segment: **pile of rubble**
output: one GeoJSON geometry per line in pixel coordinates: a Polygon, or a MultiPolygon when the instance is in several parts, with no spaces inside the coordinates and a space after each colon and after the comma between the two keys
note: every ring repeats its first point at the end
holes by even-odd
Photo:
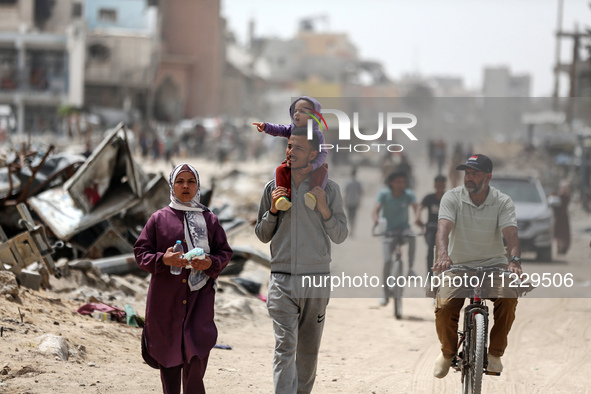
{"type": "MultiPolygon", "coordinates": [[[[76,269],[83,266],[96,268],[100,274],[116,275],[141,274],[133,256],[133,245],[151,214],[169,203],[169,188],[167,179],[160,173],[146,173],[134,159],[128,141],[128,131],[123,123],[106,133],[105,137],[88,158],[78,155],[52,154],[53,146],[42,155],[32,152],[14,152],[3,159],[5,166],[0,169],[0,271],[7,270],[14,273],[20,285],[33,289],[50,288],[58,282],[50,282],[50,275],[60,279],[66,269],[76,269]],[[54,262],[63,258],[61,265],[54,262]]],[[[250,260],[268,267],[269,257],[252,247],[232,245],[235,253],[223,275],[235,275],[241,271],[246,261],[250,260]]],[[[226,206],[216,212],[228,236],[251,225],[247,220],[235,218],[226,206]]],[[[213,189],[202,192],[201,202],[209,206],[213,189]]],[[[124,284],[122,288],[133,289],[132,284],[124,284]]],[[[121,279],[109,279],[116,282],[121,279]]]]}
{"type": "MultiPolygon", "coordinates": [[[[142,323],[150,276],[137,267],[133,253],[133,245],[151,214],[169,203],[169,188],[167,180],[161,173],[147,172],[134,159],[130,150],[125,125],[120,125],[109,132],[89,157],[54,153],[52,148],[41,155],[26,151],[0,156],[0,339],[0,353],[5,356],[0,368],[0,392],[33,392],[35,387],[60,387],[61,392],[79,392],[80,387],[93,386],[101,387],[101,392],[113,392],[129,378],[120,372],[132,366],[133,372],[147,367],[139,355],[142,323]]],[[[232,260],[220,277],[215,310],[216,325],[222,330],[243,325],[245,321],[259,322],[268,319],[264,301],[270,265],[268,256],[249,245],[237,245],[232,242],[242,230],[251,229],[252,222],[234,216],[246,203],[249,216],[256,207],[256,200],[241,201],[241,206],[229,198],[220,208],[213,208],[227,234],[234,252],[232,260]]],[[[238,193],[227,190],[230,186],[255,189],[250,193],[255,200],[260,194],[259,185],[251,185],[243,173],[233,170],[216,185],[221,200],[238,193]]],[[[209,206],[213,193],[213,189],[201,191],[201,201],[209,206]]],[[[151,383],[142,381],[134,389],[144,392],[151,391],[151,383]]],[[[215,345],[230,350],[234,343],[215,345]]]]}

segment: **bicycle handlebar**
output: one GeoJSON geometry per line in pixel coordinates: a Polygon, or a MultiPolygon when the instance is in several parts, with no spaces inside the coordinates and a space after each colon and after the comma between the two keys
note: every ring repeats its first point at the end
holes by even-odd
{"type": "MultiPolygon", "coordinates": [[[[448,269],[443,272],[449,272],[451,273],[461,271],[473,271],[471,272],[486,274],[486,273],[497,272],[505,276],[510,276],[514,273],[509,270],[505,268],[497,267],[472,267],[464,265],[453,265],[448,269]]],[[[522,283],[521,278],[517,277],[517,279],[519,286],[517,289],[519,297],[523,297],[536,288],[533,285],[527,281],[523,282],[522,283]]]]}
{"type": "Polygon", "coordinates": [[[417,236],[413,231],[409,229],[404,229],[406,230],[394,230],[386,231],[383,235],[387,237],[394,237],[409,238],[413,238],[417,236]]]}
{"type": "Polygon", "coordinates": [[[453,265],[443,272],[451,272],[451,273],[459,271],[474,271],[482,273],[495,272],[499,272],[505,275],[509,275],[513,272],[505,268],[495,267],[474,267],[463,265],[453,265]]]}

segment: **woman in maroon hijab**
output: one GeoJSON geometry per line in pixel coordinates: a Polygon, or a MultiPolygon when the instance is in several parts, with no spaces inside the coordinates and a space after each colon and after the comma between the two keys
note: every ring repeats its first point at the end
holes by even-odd
{"type": "Polygon", "coordinates": [[[152,360],[151,365],[160,370],[164,394],[180,394],[182,376],[183,393],[205,393],[203,379],[210,351],[216,343],[217,331],[214,321],[214,301],[217,278],[232,256],[232,251],[227,242],[226,235],[217,218],[208,208],[199,203],[199,174],[190,164],[181,164],[170,173],[171,203],[151,216],[134,246],[134,252],[138,266],[152,275],[147,296],[146,313],[144,332],[146,357],[152,360]],[[172,249],[177,240],[182,241],[184,253],[198,246],[206,252],[206,259],[187,261],[180,252],[174,253],[172,249]],[[184,269],[179,276],[170,273],[170,266],[186,267],[190,265],[190,269],[184,269]]]}

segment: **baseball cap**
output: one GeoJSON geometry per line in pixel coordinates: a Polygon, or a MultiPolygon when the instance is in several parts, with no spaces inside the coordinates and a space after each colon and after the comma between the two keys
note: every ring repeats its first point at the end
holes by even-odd
{"type": "Polygon", "coordinates": [[[464,170],[468,168],[487,173],[492,173],[493,167],[492,161],[487,156],[480,154],[474,154],[468,158],[465,164],[457,166],[455,170],[464,170]]]}

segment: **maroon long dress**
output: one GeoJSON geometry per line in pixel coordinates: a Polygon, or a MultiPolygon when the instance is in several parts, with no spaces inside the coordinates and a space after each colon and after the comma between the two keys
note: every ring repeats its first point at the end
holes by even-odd
{"type": "Polygon", "coordinates": [[[166,207],[156,212],[151,216],[134,246],[136,261],[140,268],[152,274],[147,297],[145,325],[144,331],[149,355],[165,368],[174,367],[190,361],[192,357],[206,358],[217,341],[217,331],[214,321],[214,302],[215,292],[213,286],[214,281],[229,261],[233,253],[227,242],[226,235],[216,216],[210,212],[202,212],[206,222],[212,263],[211,267],[203,272],[211,277],[204,287],[196,291],[191,291],[188,282],[189,270],[185,269],[180,275],[171,275],[169,267],[162,262],[162,258],[167,248],[173,246],[177,240],[182,240],[184,249],[187,253],[187,245],[185,241],[183,224],[184,212],[166,207]]]}

